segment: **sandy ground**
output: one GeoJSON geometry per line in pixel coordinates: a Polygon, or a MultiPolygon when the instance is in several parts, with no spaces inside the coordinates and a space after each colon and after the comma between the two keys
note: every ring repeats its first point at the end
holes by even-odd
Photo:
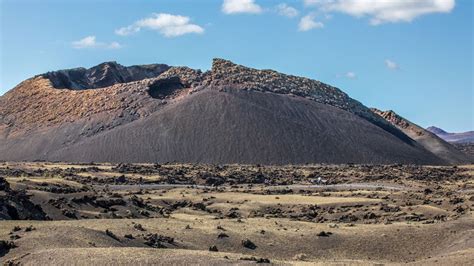
{"type": "Polygon", "coordinates": [[[272,263],[276,264],[339,265],[391,264],[428,265],[471,265],[474,260],[474,193],[473,166],[445,167],[328,165],[271,167],[234,165],[230,166],[200,165],[75,165],[54,163],[0,163],[0,174],[10,185],[0,196],[7,200],[5,204],[46,220],[11,220],[12,211],[3,213],[5,220],[0,221],[0,261],[5,264],[44,265],[149,265],[197,264],[205,265],[272,263]],[[41,206],[41,213],[30,207],[20,208],[18,200],[14,205],[12,198],[20,191],[24,190],[31,203],[41,206]]]}

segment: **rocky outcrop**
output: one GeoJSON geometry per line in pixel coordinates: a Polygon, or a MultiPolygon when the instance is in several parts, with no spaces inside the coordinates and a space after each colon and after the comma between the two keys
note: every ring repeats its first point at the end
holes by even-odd
{"type": "Polygon", "coordinates": [[[199,86],[202,82],[207,73],[203,73],[202,71],[193,69],[186,67],[173,67],[159,76],[163,79],[174,77],[175,77],[179,78],[181,83],[186,87],[189,88],[195,88],[199,86]]]}
{"type": "Polygon", "coordinates": [[[54,88],[62,89],[81,90],[108,87],[120,83],[124,83],[156,77],[170,68],[168,65],[161,64],[139,65],[126,67],[114,62],[105,62],[89,69],[79,68],[55,71],[46,73],[41,75],[42,77],[50,80],[54,88]]]}
{"type": "Polygon", "coordinates": [[[28,196],[22,191],[15,191],[11,189],[9,183],[2,177],[0,177],[0,220],[46,220],[46,215],[43,211],[40,206],[34,204],[30,201],[28,196]]]}
{"type": "Polygon", "coordinates": [[[319,103],[328,104],[353,113],[373,121],[384,122],[377,117],[366,107],[359,102],[349,97],[348,95],[337,88],[318,81],[307,78],[283,74],[273,70],[258,70],[235,64],[230,61],[222,59],[214,59],[211,70],[203,85],[220,86],[230,86],[242,89],[293,95],[301,96],[319,103]]]}
{"type": "Polygon", "coordinates": [[[406,131],[406,132],[410,132],[411,134],[419,136],[427,134],[426,130],[412,123],[406,119],[400,116],[393,111],[392,110],[384,111],[379,110],[375,108],[372,108],[372,111],[386,120],[395,126],[406,131]]]}

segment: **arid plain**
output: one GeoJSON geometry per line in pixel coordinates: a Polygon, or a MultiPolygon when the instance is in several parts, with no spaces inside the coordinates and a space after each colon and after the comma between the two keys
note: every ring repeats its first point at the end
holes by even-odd
{"type": "Polygon", "coordinates": [[[474,165],[438,167],[405,165],[314,165],[292,166],[165,164],[93,164],[29,163],[0,163],[4,203],[1,215],[16,219],[43,219],[39,220],[0,220],[0,231],[2,262],[8,265],[23,264],[139,264],[199,263],[204,264],[241,264],[267,262],[278,264],[362,264],[373,263],[394,264],[407,263],[415,265],[447,264],[468,265],[474,258],[474,217],[472,213],[474,205],[474,165]]]}

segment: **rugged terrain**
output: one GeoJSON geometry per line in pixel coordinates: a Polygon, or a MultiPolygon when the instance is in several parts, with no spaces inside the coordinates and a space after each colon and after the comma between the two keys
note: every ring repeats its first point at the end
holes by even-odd
{"type": "Polygon", "coordinates": [[[471,160],[474,161],[474,143],[453,143],[452,145],[469,156],[470,156],[471,160]]]}
{"type": "Polygon", "coordinates": [[[465,163],[469,161],[444,142],[442,152],[436,152],[424,143],[378,115],[337,88],[314,80],[284,74],[271,70],[255,70],[220,59],[215,59],[210,71],[203,72],[185,67],[171,67],[164,65],[153,65],[125,67],[111,61],[89,69],[83,68],[50,72],[26,80],[0,98],[0,160],[10,161],[35,160],[78,162],[150,162],[286,164],[323,163],[410,163],[436,165],[465,163]]]}
{"type": "Polygon", "coordinates": [[[444,140],[463,153],[468,155],[470,161],[474,163],[474,131],[471,131],[459,133],[451,133],[447,132],[442,129],[433,126],[426,129],[426,130],[431,132],[444,140]]]}
{"type": "Polygon", "coordinates": [[[400,116],[391,110],[387,111],[383,111],[373,108],[372,110],[402,131],[411,138],[416,141],[429,151],[448,162],[455,164],[461,162],[465,163],[474,162],[474,158],[469,158],[466,153],[444,140],[434,133],[417,125],[410,121],[400,116]]]}
{"type": "Polygon", "coordinates": [[[181,264],[185,263],[218,264],[243,264],[263,262],[282,264],[392,264],[407,263],[411,265],[468,265],[474,258],[474,199],[473,166],[441,167],[406,165],[317,165],[295,166],[160,164],[67,164],[38,162],[34,163],[0,163],[1,186],[7,192],[0,195],[0,200],[9,202],[8,207],[0,209],[0,236],[0,262],[8,264],[74,264],[79,265],[102,264],[181,264]],[[11,216],[15,213],[28,213],[35,216],[11,216]],[[22,203],[12,200],[16,195],[21,195],[22,203]]]}

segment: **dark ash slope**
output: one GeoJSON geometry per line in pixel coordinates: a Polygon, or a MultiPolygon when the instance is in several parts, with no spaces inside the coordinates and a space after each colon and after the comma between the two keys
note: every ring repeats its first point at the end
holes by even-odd
{"type": "Polygon", "coordinates": [[[441,163],[438,158],[415,145],[411,146],[360,117],[334,107],[313,102],[304,98],[258,92],[230,89],[223,91],[208,89],[196,93],[146,118],[93,137],[77,144],[52,153],[42,158],[46,160],[130,162],[190,162],[213,163],[250,163],[273,164],[302,163],[368,163],[441,163]]]}

